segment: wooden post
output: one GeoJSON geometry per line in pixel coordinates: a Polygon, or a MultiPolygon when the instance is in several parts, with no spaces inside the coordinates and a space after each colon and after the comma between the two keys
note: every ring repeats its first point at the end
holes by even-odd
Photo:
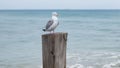
{"type": "Polygon", "coordinates": [[[43,68],[66,68],[66,51],[67,37],[67,33],[49,33],[51,34],[46,34],[42,35],[42,54],[43,56],[42,55],[43,59],[43,68]]]}

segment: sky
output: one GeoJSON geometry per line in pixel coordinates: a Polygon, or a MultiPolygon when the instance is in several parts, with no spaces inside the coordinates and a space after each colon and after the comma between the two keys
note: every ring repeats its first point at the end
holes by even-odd
{"type": "Polygon", "coordinates": [[[120,9],[120,0],[0,0],[0,9],[120,9]]]}

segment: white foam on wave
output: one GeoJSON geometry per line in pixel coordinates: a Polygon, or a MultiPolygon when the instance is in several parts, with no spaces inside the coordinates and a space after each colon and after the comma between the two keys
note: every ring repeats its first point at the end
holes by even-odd
{"type": "Polygon", "coordinates": [[[88,66],[87,68],[94,68],[92,66],[88,66]]]}
{"type": "Polygon", "coordinates": [[[111,66],[115,64],[109,63],[111,64],[106,64],[101,68],[113,68],[111,66]]]}
{"type": "Polygon", "coordinates": [[[118,58],[120,56],[110,56],[112,57],[107,57],[110,58],[118,58]]]}
{"type": "Polygon", "coordinates": [[[43,68],[42,64],[40,67],[39,65],[39,68],[43,68]]]}
{"type": "Polygon", "coordinates": [[[120,55],[113,55],[108,58],[112,58],[115,59],[120,58],[120,55]]]}
{"type": "Polygon", "coordinates": [[[70,68],[83,68],[85,67],[81,64],[76,64],[69,67],[70,68]]]}
{"type": "Polygon", "coordinates": [[[109,64],[105,64],[102,68],[120,68],[120,59],[119,61],[110,63],[109,64]]]}
{"type": "Polygon", "coordinates": [[[79,57],[79,54],[71,54],[73,55],[69,54],[67,55],[67,59],[69,59],[79,57]]]}
{"type": "Polygon", "coordinates": [[[67,68],[94,68],[91,66],[85,66],[81,64],[76,64],[72,65],[69,67],[67,68]]]}

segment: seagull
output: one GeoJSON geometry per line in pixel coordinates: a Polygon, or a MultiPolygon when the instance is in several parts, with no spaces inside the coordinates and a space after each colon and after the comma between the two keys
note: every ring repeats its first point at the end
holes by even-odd
{"type": "Polygon", "coordinates": [[[49,32],[53,31],[53,34],[55,29],[59,24],[58,17],[58,13],[56,12],[52,12],[52,19],[48,21],[48,22],[43,30],[44,31],[48,31],[49,32]]]}

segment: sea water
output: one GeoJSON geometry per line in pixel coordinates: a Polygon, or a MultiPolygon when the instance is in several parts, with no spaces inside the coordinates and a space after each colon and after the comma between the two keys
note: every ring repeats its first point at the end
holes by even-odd
{"type": "Polygon", "coordinates": [[[120,10],[0,10],[0,68],[42,68],[42,52],[41,35],[46,33],[41,30],[43,29],[49,19],[51,19],[51,13],[55,11],[59,13],[59,25],[56,29],[55,32],[68,32],[67,51],[67,68],[120,68],[120,10]]]}

